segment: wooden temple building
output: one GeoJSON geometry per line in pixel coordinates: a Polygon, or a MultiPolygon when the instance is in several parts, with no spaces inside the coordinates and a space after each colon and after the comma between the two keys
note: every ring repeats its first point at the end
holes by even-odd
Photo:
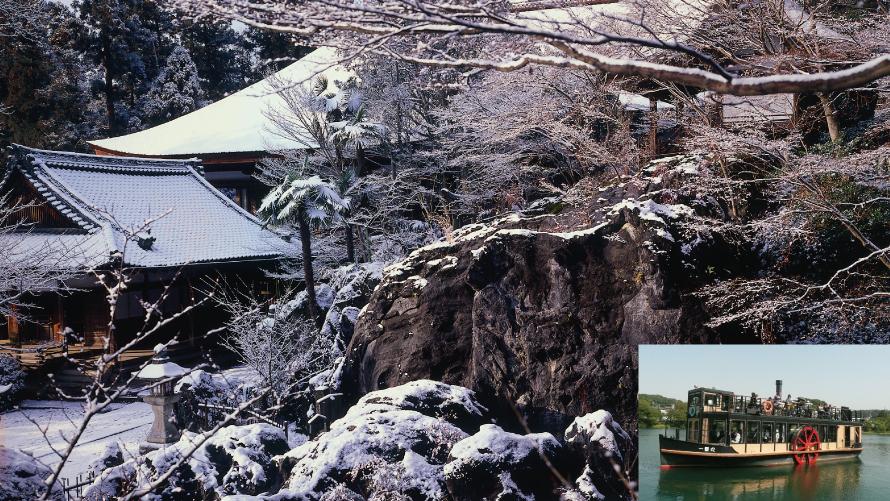
{"type": "Polygon", "coordinates": [[[282,151],[305,150],[313,146],[308,138],[293,136],[293,129],[286,133],[276,122],[274,116],[286,116],[289,112],[287,102],[278,91],[292,85],[310,86],[316,77],[323,75],[328,81],[328,92],[340,92],[336,82],[346,80],[352,75],[344,68],[336,64],[338,60],[336,49],[323,46],[271,76],[244,89],[195,111],[157,126],[119,137],[88,141],[96,155],[175,159],[199,158],[204,168],[207,181],[243,208],[254,214],[268,188],[254,177],[258,161],[282,151]]]}
{"type": "MultiPolygon", "coordinates": [[[[6,204],[27,203],[27,207],[14,213],[14,218],[23,222],[22,231],[1,233],[0,242],[5,263],[21,266],[51,266],[66,272],[59,275],[65,282],[23,298],[21,302],[31,305],[21,321],[11,317],[0,323],[0,342],[14,346],[64,343],[73,334],[81,347],[101,347],[112,320],[105,289],[98,284],[94,272],[124,265],[133,279],[118,301],[114,312],[112,344],[127,342],[142,327],[146,313],[141,303],[157,301],[166,286],[172,286],[160,313],[169,316],[202,299],[208,281],[233,276],[260,295],[274,292],[263,270],[270,269],[295,246],[263,226],[261,222],[209,183],[199,160],[165,160],[46,151],[11,145],[8,163],[0,173],[0,192],[7,193],[6,204]]],[[[202,306],[177,321],[161,334],[168,339],[174,334],[194,345],[207,330],[222,326],[223,318],[211,307],[202,306]]],[[[161,339],[146,340],[147,347],[161,339]]]]}

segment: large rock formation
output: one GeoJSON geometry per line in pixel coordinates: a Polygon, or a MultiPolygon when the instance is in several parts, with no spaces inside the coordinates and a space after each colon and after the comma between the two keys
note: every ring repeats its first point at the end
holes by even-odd
{"type": "Polygon", "coordinates": [[[383,280],[358,318],[344,368],[343,391],[360,394],[425,377],[472,388],[501,415],[510,416],[512,402],[524,411],[533,429],[558,433],[574,417],[602,408],[612,411],[621,422],[633,429],[636,400],[636,349],[627,343],[673,342],[702,336],[692,319],[699,313],[694,304],[687,304],[676,288],[683,274],[668,224],[689,207],[627,203],[609,213],[606,221],[592,228],[570,233],[554,231],[553,217],[510,217],[488,225],[473,225],[456,232],[453,240],[424,247],[385,271],[383,280]]]}

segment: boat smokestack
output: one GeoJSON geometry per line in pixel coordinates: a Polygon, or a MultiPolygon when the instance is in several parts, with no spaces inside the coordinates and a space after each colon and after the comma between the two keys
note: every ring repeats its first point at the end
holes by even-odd
{"type": "Polygon", "coordinates": [[[776,380],[776,396],[780,398],[782,397],[782,380],[776,380]]]}

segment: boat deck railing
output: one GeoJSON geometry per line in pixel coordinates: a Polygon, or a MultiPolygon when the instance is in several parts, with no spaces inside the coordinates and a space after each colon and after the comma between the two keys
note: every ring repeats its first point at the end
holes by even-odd
{"type": "Polygon", "coordinates": [[[767,398],[736,396],[733,403],[733,412],[751,414],[766,414],[774,416],[807,418],[849,422],[859,422],[863,420],[861,412],[844,407],[838,407],[825,404],[820,404],[801,398],[793,400],[787,399],[783,400],[775,397],[767,398]]]}

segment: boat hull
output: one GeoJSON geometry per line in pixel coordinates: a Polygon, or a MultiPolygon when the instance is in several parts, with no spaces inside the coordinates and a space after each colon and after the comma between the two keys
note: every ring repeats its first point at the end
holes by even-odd
{"type": "MultiPolygon", "coordinates": [[[[677,467],[738,467],[761,466],[794,465],[794,452],[784,452],[737,453],[731,447],[706,445],[683,441],[660,436],[660,444],[661,462],[662,466],[677,467]]],[[[847,449],[825,450],[819,452],[818,462],[856,459],[862,451],[861,447],[847,449]]]]}

